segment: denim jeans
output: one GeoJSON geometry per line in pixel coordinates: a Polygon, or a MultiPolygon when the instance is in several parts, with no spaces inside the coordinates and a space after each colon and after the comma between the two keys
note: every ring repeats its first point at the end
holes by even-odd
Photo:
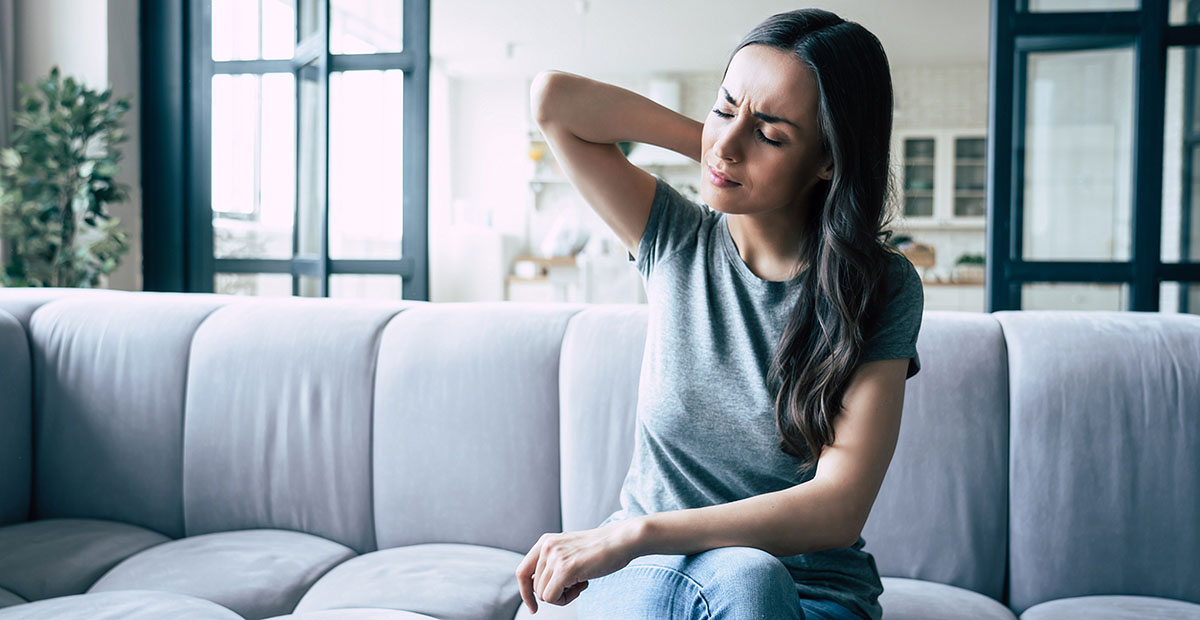
{"type": "Polygon", "coordinates": [[[762,550],[749,547],[723,547],[691,555],[647,555],[636,558],[622,569],[600,578],[589,580],[589,585],[574,602],[579,620],[863,620],[847,608],[828,600],[801,599],[788,569],[774,556],[762,550]]]}

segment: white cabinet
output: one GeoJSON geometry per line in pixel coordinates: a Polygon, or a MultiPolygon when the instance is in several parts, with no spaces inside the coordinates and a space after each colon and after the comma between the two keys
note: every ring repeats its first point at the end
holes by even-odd
{"type": "Polygon", "coordinates": [[[898,184],[899,214],[896,221],[897,227],[913,230],[940,228],[982,230],[986,225],[986,133],[984,129],[962,129],[908,130],[894,132],[892,148],[892,163],[898,184]]]}

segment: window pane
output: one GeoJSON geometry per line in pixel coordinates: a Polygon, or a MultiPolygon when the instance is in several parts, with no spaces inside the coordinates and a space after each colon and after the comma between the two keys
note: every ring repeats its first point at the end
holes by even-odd
{"type": "Polygon", "coordinates": [[[1179,313],[1200,314],[1200,282],[1161,282],[1160,287],[1160,312],[1167,313],[1179,313]]]}
{"type": "Polygon", "coordinates": [[[1171,0],[1169,7],[1169,23],[1178,25],[1200,23],[1200,3],[1195,0],[1171,0]]]}
{"type": "Polygon", "coordinates": [[[1031,283],[1022,286],[1022,310],[1104,310],[1123,311],[1128,308],[1128,284],[1056,283],[1031,283]]]}
{"type": "Polygon", "coordinates": [[[330,51],[336,54],[357,54],[364,53],[397,52],[402,50],[403,14],[403,0],[331,0],[330,9],[331,14],[330,51]]]}
{"type": "Polygon", "coordinates": [[[336,259],[400,259],[403,218],[403,71],[355,71],[331,74],[330,187],[330,257],[336,259]]]}
{"type": "Polygon", "coordinates": [[[1023,258],[1030,260],[1078,260],[1125,261],[1130,257],[1130,241],[1133,93],[1133,50],[1125,49],[1035,53],[1028,54],[1027,124],[1025,132],[1023,258]]]}
{"type": "Polygon", "coordinates": [[[214,61],[269,59],[287,59],[293,57],[294,47],[295,15],[294,0],[212,0],[212,57],[214,61]]]}
{"type": "Polygon", "coordinates": [[[933,216],[933,194],[935,169],[934,162],[934,139],[919,138],[921,139],[906,139],[904,143],[904,151],[905,165],[904,170],[905,216],[933,216]]]}
{"type": "Polygon", "coordinates": [[[1140,9],[1139,0],[1028,0],[1028,10],[1036,12],[1098,11],[1111,11],[1136,10],[1140,9]]]}
{"type": "Polygon", "coordinates": [[[309,64],[300,70],[300,129],[299,192],[299,245],[297,256],[322,256],[321,244],[322,232],[322,210],[325,199],[325,167],[326,163],[325,130],[325,100],[321,83],[325,79],[322,70],[318,67],[309,64]]]}
{"type": "Polygon", "coordinates": [[[1164,142],[1163,176],[1163,198],[1161,255],[1163,262],[1200,261],[1200,115],[1197,78],[1200,73],[1200,48],[1169,48],[1167,63],[1166,118],[1164,142]]]}
{"type": "Polygon", "coordinates": [[[255,296],[292,296],[292,276],[288,274],[242,274],[216,273],[214,292],[220,294],[231,294],[255,296]]]}
{"type": "Polygon", "coordinates": [[[258,75],[215,75],[212,79],[212,199],[214,242],[214,255],[218,258],[290,258],[292,254],[292,236],[295,186],[294,79],[291,73],[258,75]]]}
{"type": "Polygon", "coordinates": [[[986,216],[986,140],[982,138],[956,138],[955,143],[955,187],[954,216],[986,216]]]}
{"type": "Polygon", "coordinates": [[[331,274],[330,279],[330,297],[341,298],[376,299],[397,300],[402,299],[403,282],[401,276],[373,274],[366,275],[348,274],[331,274]]]}

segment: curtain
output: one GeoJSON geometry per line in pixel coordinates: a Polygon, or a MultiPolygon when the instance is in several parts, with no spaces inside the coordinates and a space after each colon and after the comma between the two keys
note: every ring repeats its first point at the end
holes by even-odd
{"type": "MultiPolygon", "coordinates": [[[[0,150],[8,146],[11,127],[11,112],[16,108],[15,45],[15,23],[14,0],[0,0],[0,150]]],[[[0,270],[6,266],[9,252],[6,240],[0,230],[0,270]]]]}
{"type": "Polygon", "coordinates": [[[11,113],[16,107],[15,50],[15,33],[13,0],[0,0],[0,148],[7,146],[10,133],[11,113]]]}

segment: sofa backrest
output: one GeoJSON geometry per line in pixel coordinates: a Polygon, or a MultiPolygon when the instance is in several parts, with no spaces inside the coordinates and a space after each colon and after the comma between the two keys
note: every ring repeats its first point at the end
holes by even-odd
{"type": "Polygon", "coordinates": [[[563,339],[559,383],[562,518],[563,531],[594,528],[619,508],[619,492],[632,460],[636,406],[646,334],[648,314],[646,305],[628,304],[590,307],[573,318],[563,339]]]}
{"type": "Polygon", "coordinates": [[[187,383],[182,462],[182,503],[188,535],[266,527],[303,531],[337,541],[361,553],[376,549],[372,511],[372,403],[376,386],[376,359],[383,330],[407,305],[359,305],[338,300],[289,298],[228,305],[211,313],[192,337],[187,383]]]}
{"type": "Polygon", "coordinates": [[[29,519],[33,467],[31,381],[31,362],[25,327],[10,313],[0,310],[0,526],[24,522],[29,519]]]}
{"type": "Polygon", "coordinates": [[[1138,312],[1082,312],[1027,311],[993,313],[1006,334],[1011,380],[1010,572],[1012,608],[1019,613],[1037,603],[1058,598],[1103,593],[1146,595],[1200,602],[1200,336],[1200,317],[1138,312]]]}
{"type": "Polygon", "coordinates": [[[82,517],[113,520],[140,525],[174,537],[184,534],[181,497],[184,399],[188,368],[188,352],[195,330],[220,302],[171,295],[111,296],[62,298],[40,307],[30,318],[29,335],[32,347],[35,464],[33,518],[82,517]]]}
{"type": "Polygon", "coordinates": [[[916,345],[923,365],[920,372],[906,382],[901,428],[896,450],[862,535],[883,576],[915,578],[960,586],[1003,601],[1005,572],[1008,498],[1008,371],[1005,341],[998,322],[991,315],[965,312],[926,311],[916,345]]]}
{"type": "Polygon", "coordinates": [[[48,303],[61,298],[115,294],[109,291],[94,289],[52,288],[0,288],[0,429],[4,429],[0,436],[0,526],[28,521],[32,517],[33,497],[33,423],[32,347],[29,331],[30,320],[35,310],[48,303]]]}
{"type": "Polygon", "coordinates": [[[434,542],[483,544],[525,554],[543,533],[560,529],[558,418],[560,349],[565,329],[580,307],[572,305],[480,302],[425,304],[397,315],[385,329],[380,346],[376,385],[373,454],[375,527],[380,548],[434,542]]]}

